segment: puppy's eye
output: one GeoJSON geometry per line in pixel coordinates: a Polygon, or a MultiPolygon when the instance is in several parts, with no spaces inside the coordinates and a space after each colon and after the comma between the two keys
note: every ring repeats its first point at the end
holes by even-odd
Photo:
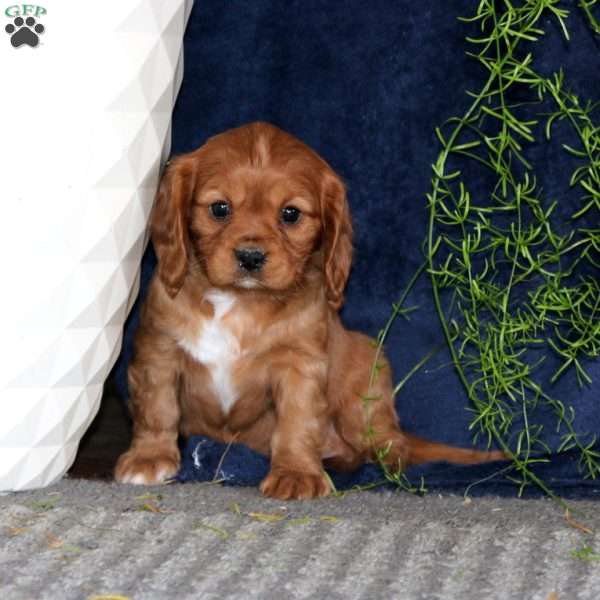
{"type": "Polygon", "coordinates": [[[301,215],[301,211],[297,208],[293,206],[285,206],[281,211],[281,219],[283,223],[288,224],[292,224],[296,223],[299,219],[301,215]]]}
{"type": "Polygon", "coordinates": [[[231,208],[228,202],[220,200],[211,204],[209,208],[212,215],[215,219],[220,220],[224,220],[229,216],[231,212],[231,208]]]}

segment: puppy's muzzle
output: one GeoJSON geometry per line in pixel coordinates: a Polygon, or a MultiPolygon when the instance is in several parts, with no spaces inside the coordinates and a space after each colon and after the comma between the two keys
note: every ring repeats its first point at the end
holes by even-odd
{"type": "Polygon", "coordinates": [[[262,250],[258,248],[239,248],[234,250],[234,253],[241,271],[252,272],[257,272],[261,270],[266,261],[266,253],[262,250]]]}

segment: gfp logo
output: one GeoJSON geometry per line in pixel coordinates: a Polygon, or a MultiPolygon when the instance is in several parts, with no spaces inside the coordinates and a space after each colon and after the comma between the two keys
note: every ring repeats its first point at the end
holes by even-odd
{"type": "Polygon", "coordinates": [[[10,41],[13,47],[17,48],[23,45],[27,45],[31,47],[36,47],[39,43],[39,35],[45,32],[45,27],[36,20],[47,13],[46,9],[41,6],[26,4],[20,5],[13,5],[6,8],[5,15],[12,19],[12,23],[7,24],[5,28],[6,33],[10,35],[10,41]]]}

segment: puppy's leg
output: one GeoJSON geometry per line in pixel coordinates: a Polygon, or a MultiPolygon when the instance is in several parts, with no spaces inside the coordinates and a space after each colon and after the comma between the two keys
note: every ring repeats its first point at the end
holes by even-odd
{"type": "Polygon", "coordinates": [[[277,421],[271,443],[271,470],[261,484],[260,488],[263,494],[280,499],[304,499],[328,495],[331,490],[324,473],[321,458],[323,439],[327,421],[326,417],[327,407],[325,395],[326,377],[325,361],[318,362],[313,359],[295,357],[290,353],[290,360],[275,365],[272,389],[277,421]]]}
{"type": "Polygon", "coordinates": [[[366,368],[356,365],[356,370],[350,370],[351,375],[337,381],[334,394],[330,387],[331,402],[337,409],[332,416],[335,429],[345,444],[342,451],[327,460],[326,464],[336,470],[353,470],[365,462],[377,462],[381,460],[394,469],[404,468],[408,463],[411,450],[409,438],[400,430],[392,399],[387,364],[380,369],[377,381],[369,387],[370,372],[366,368]]]}
{"type": "Polygon", "coordinates": [[[133,439],[130,449],[119,458],[115,470],[115,477],[118,482],[149,485],[163,482],[176,474],[180,464],[180,456],[177,443],[180,410],[177,395],[177,373],[175,353],[168,340],[162,338],[141,328],[136,336],[136,353],[128,372],[131,411],[133,420],[133,439]]]}

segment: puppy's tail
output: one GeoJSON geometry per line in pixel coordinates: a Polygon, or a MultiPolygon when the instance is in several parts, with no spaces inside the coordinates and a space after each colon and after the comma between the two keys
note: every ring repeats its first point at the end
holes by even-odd
{"type": "Polygon", "coordinates": [[[375,446],[383,450],[378,459],[375,451],[371,460],[381,460],[391,468],[405,468],[412,465],[441,461],[459,464],[475,464],[503,460],[510,458],[502,451],[485,451],[456,447],[427,440],[405,432],[396,432],[375,446]]]}
{"type": "Polygon", "coordinates": [[[423,439],[403,431],[402,435],[405,439],[406,446],[403,464],[406,466],[420,464],[428,462],[441,461],[460,464],[476,464],[500,460],[507,460],[509,457],[502,451],[497,450],[489,451],[483,451],[456,447],[423,439]]]}

